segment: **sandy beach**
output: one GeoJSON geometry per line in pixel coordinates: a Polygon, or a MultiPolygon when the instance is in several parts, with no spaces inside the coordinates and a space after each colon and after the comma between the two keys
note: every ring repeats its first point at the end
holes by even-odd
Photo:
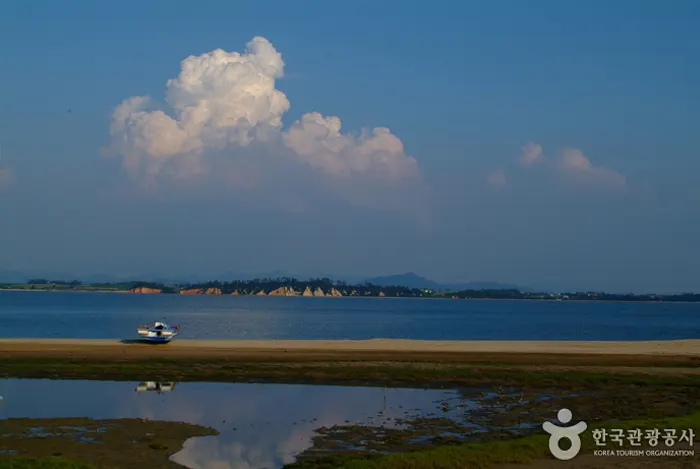
{"type": "Polygon", "coordinates": [[[607,341],[434,341],[387,339],[357,340],[199,340],[177,339],[168,344],[147,344],[136,341],[123,341],[112,339],[0,339],[0,352],[21,354],[80,355],[116,355],[152,353],[162,356],[178,356],[199,357],[291,353],[295,355],[304,355],[349,357],[376,353],[383,356],[408,357],[427,354],[435,356],[443,354],[452,356],[482,354],[505,354],[509,355],[528,354],[571,355],[658,356],[700,357],[700,340],[640,341],[619,342],[607,341]]]}

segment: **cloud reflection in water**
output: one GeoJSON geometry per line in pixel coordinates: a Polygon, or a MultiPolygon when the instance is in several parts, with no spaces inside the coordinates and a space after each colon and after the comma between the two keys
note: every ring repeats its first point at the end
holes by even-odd
{"type": "Polygon", "coordinates": [[[342,425],[350,423],[372,423],[390,425],[392,420],[405,417],[405,411],[420,409],[431,413],[437,409],[436,401],[455,396],[455,391],[327,386],[268,384],[202,383],[179,383],[169,392],[135,392],[138,383],[127,382],[22,380],[0,380],[0,389],[6,398],[1,417],[77,417],[108,418],[137,417],[158,420],[182,421],[216,428],[221,435],[192,438],[185,443],[183,450],[172,457],[174,461],[187,467],[201,469],[274,469],[293,461],[295,456],[310,446],[315,429],[324,426],[342,425]]]}

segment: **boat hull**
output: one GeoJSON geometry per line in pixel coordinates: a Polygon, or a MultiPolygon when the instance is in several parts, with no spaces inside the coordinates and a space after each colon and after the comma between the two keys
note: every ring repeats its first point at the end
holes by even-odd
{"type": "Polygon", "coordinates": [[[156,343],[166,343],[172,341],[173,337],[175,336],[165,337],[159,337],[141,336],[144,341],[156,343]]]}

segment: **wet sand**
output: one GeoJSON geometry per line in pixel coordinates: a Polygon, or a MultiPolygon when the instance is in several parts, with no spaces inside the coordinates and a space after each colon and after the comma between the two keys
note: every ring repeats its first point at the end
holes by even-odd
{"type": "Polygon", "coordinates": [[[328,359],[334,358],[370,357],[376,353],[385,358],[409,359],[415,356],[432,356],[439,360],[439,356],[509,355],[574,355],[601,356],[700,357],[700,340],[642,341],[615,342],[611,341],[433,341],[390,339],[352,340],[191,340],[178,338],[167,344],[149,344],[134,340],[94,339],[0,339],[0,352],[4,354],[19,354],[82,355],[117,356],[149,354],[153,353],[162,356],[182,356],[197,358],[244,355],[265,355],[287,353],[297,356],[322,356],[328,359]]]}

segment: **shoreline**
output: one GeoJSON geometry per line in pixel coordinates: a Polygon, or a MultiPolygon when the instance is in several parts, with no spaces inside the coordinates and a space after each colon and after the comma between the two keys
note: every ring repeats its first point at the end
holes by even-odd
{"type": "Polygon", "coordinates": [[[222,354],[279,353],[345,355],[376,353],[397,358],[409,358],[414,355],[432,354],[466,355],[483,354],[494,355],[505,354],[586,355],[621,356],[683,356],[700,358],[700,339],[663,340],[659,341],[521,341],[483,340],[424,340],[379,338],[362,340],[315,340],[177,339],[165,344],[151,344],[138,339],[17,338],[0,338],[0,353],[25,352],[82,353],[117,354],[145,352],[157,354],[161,356],[182,355],[201,357],[222,354]]]}
{"type": "Polygon", "coordinates": [[[177,296],[233,297],[262,297],[285,298],[320,298],[375,299],[424,300],[482,301],[508,301],[519,302],[519,301],[564,303],[568,302],[583,303],[636,303],[691,304],[700,303],[699,301],[663,300],[626,300],[592,299],[522,298],[454,298],[446,296],[421,297],[397,296],[355,296],[351,295],[335,296],[330,295],[322,296],[314,296],[292,295],[287,296],[275,295],[262,295],[248,294],[244,295],[222,294],[182,294],[178,293],[134,292],[126,290],[90,290],[58,289],[54,290],[42,289],[0,288],[0,292],[6,291],[13,292],[71,293],[108,293],[129,294],[138,296],[142,295],[177,296]]]}
{"type": "Polygon", "coordinates": [[[485,385],[521,383],[538,384],[570,381],[582,385],[613,382],[654,383],[682,382],[700,386],[700,340],[640,342],[585,342],[421,341],[385,339],[363,340],[196,340],[178,339],[166,344],[148,344],[138,340],[98,339],[0,339],[0,378],[10,378],[183,381],[333,384],[368,386],[429,387],[485,385]]]}

